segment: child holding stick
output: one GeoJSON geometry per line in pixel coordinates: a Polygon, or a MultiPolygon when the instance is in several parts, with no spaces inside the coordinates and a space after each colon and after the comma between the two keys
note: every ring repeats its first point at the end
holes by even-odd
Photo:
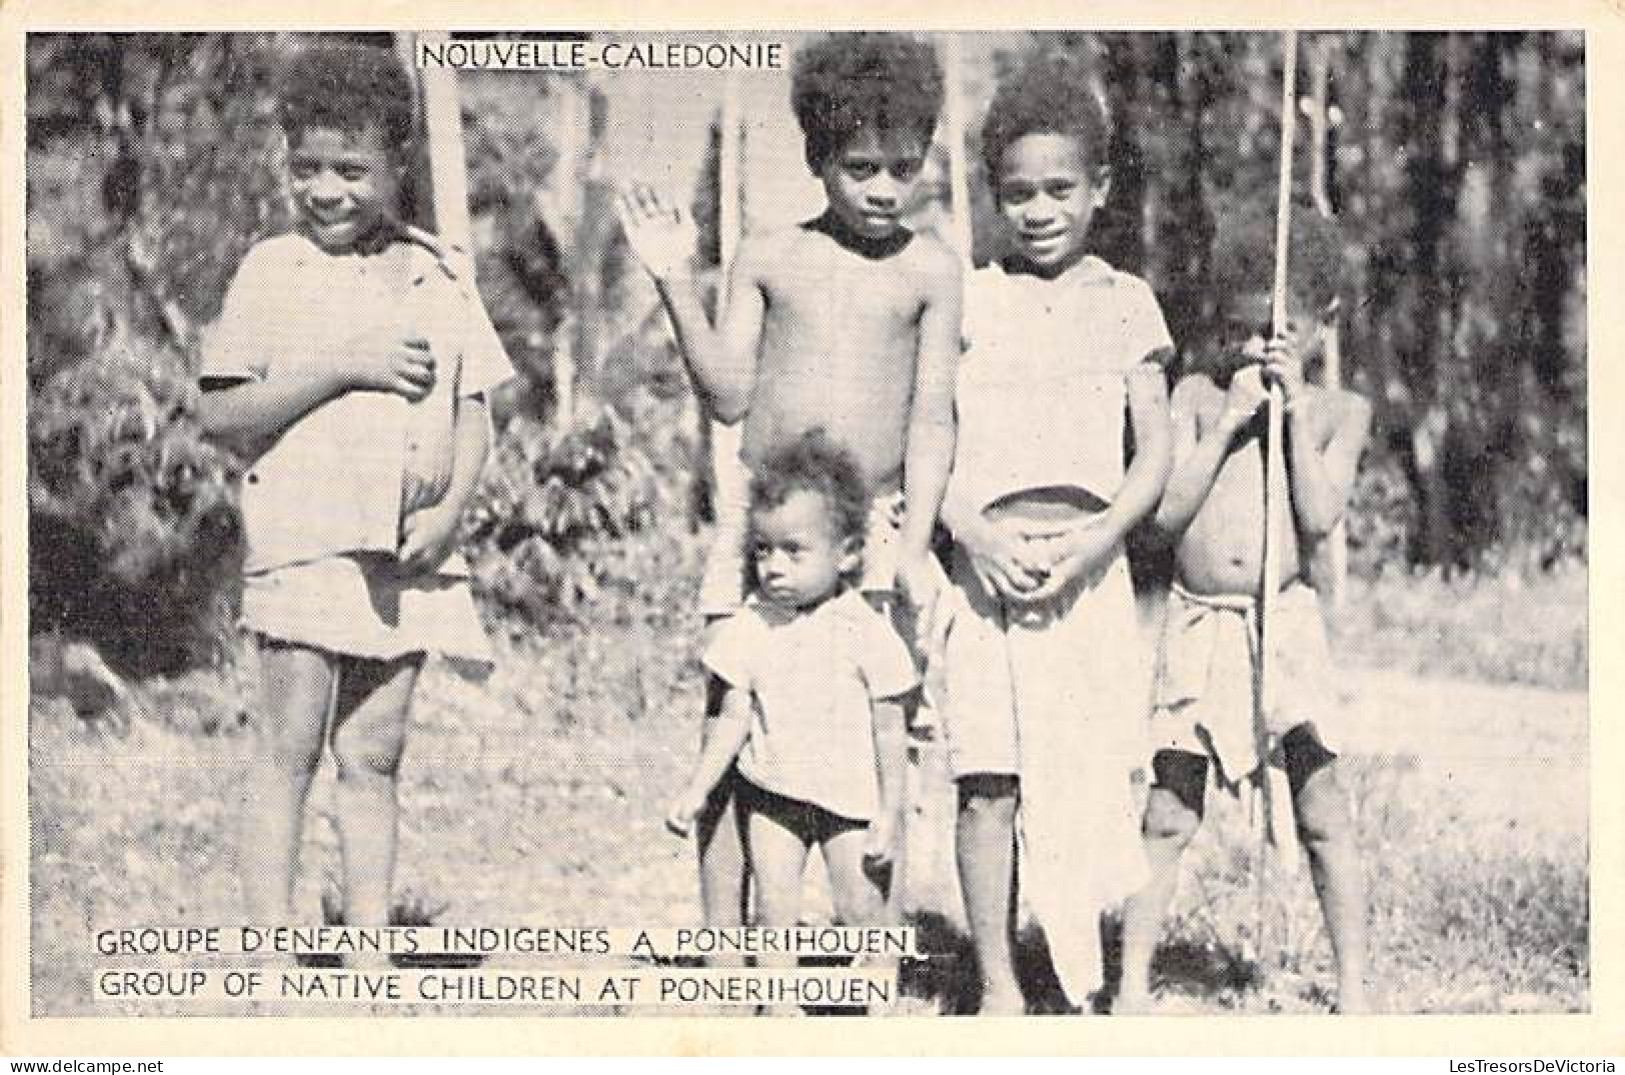
{"type": "Polygon", "coordinates": [[[1297,213],[1291,232],[1287,330],[1270,339],[1270,218],[1261,212],[1232,214],[1221,221],[1214,248],[1217,314],[1210,330],[1189,349],[1189,370],[1174,389],[1174,471],[1154,522],[1176,542],[1175,573],[1162,641],[1152,721],[1154,776],[1143,823],[1152,880],[1126,909],[1120,1010],[1142,1010],[1149,1002],[1149,968],[1159,924],[1173,891],[1181,855],[1202,821],[1209,771],[1224,789],[1261,777],[1265,765],[1283,765],[1290,785],[1294,821],[1306,852],[1338,964],[1340,1011],[1366,1011],[1366,906],[1349,800],[1335,764],[1335,708],[1327,706],[1333,674],[1321,612],[1309,570],[1314,549],[1343,516],[1369,429],[1371,407],[1356,393],[1306,384],[1304,364],[1316,358],[1335,309],[1344,246],[1334,224],[1311,213],[1297,213]],[[1284,399],[1285,486],[1269,492],[1290,506],[1272,539],[1282,551],[1268,635],[1269,704],[1264,729],[1254,729],[1254,677],[1258,661],[1257,593],[1264,560],[1265,402],[1270,384],[1280,386],[1284,399]]]}

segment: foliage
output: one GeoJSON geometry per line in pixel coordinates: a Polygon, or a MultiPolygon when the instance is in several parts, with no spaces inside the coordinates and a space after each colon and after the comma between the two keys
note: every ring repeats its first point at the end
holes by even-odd
{"type": "Polygon", "coordinates": [[[53,631],[91,642],[128,674],[172,673],[206,661],[216,654],[241,564],[243,537],[229,457],[204,441],[192,417],[190,378],[166,356],[137,352],[112,354],[56,372],[36,393],[29,412],[30,604],[33,629],[53,631]]]}
{"type": "Polygon", "coordinates": [[[578,610],[621,576],[612,568],[616,543],[644,532],[653,521],[658,501],[657,475],[647,456],[630,441],[627,426],[608,406],[591,422],[566,430],[522,416],[512,422],[499,443],[470,522],[469,537],[477,586],[498,609],[540,623],[578,610]]]}
{"type": "MultiPolygon", "coordinates": [[[[1350,241],[1356,296],[1343,310],[1344,382],[1375,402],[1377,431],[1366,465],[1379,468],[1384,519],[1350,528],[1391,532],[1409,561],[1465,566],[1499,544],[1531,548],[1549,564],[1583,550],[1586,508],[1585,177],[1584,46],[1578,33],[1300,34],[1300,104],[1314,112],[1312,70],[1323,62],[1328,79],[1324,195],[1350,241]]],[[[1080,59],[1104,88],[1117,121],[1112,191],[1096,233],[1107,260],[1150,279],[1163,301],[1176,341],[1203,329],[1215,217],[1227,199],[1274,198],[1279,153],[1281,44],[1276,34],[1183,32],[1034,35],[1026,51],[1060,51],[1080,59]]],[[[1300,120],[1293,189],[1300,199],[1312,194],[1312,127],[1300,120]]],[[[983,214],[978,255],[992,253],[983,214]]],[[[1024,57],[1012,53],[999,59],[1006,72],[1024,57]]]]}

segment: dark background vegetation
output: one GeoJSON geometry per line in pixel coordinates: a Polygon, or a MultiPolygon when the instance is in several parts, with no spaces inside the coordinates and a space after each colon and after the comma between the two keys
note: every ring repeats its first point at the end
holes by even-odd
{"type": "MultiPolygon", "coordinates": [[[[1297,189],[1335,213],[1351,242],[1351,278],[1343,318],[1344,382],[1375,401],[1378,421],[1349,520],[1350,559],[1358,576],[1422,567],[1538,573],[1586,556],[1585,142],[1583,37],[1577,33],[1323,34],[1304,35],[1302,94],[1312,111],[1318,65],[1332,122],[1322,142],[1302,119],[1297,189]]],[[[237,262],[252,242],[287,226],[271,97],[277,65],[300,34],[31,34],[27,50],[28,318],[34,626],[91,638],[134,671],[171,670],[206,658],[225,614],[240,541],[232,508],[232,461],[201,442],[189,420],[195,355],[237,262]]],[[[461,80],[480,288],[522,376],[499,403],[505,431],[467,535],[490,610],[518,625],[542,623],[636,583],[652,533],[695,524],[699,425],[660,318],[605,209],[616,177],[595,166],[605,130],[616,121],[603,95],[582,77],[464,76],[461,80]]],[[[1200,319],[1216,209],[1232,200],[1273,200],[1278,155],[1280,52],[1275,34],[1047,34],[1024,47],[1069,51],[1102,79],[1118,122],[1111,212],[1100,228],[1102,253],[1156,286],[1178,340],[1200,319]]],[[[714,221],[714,159],[693,196],[703,225],[714,221]]],[[[1021,58],[1019,48],[998,53],[982,84],[1021,58]]]]}

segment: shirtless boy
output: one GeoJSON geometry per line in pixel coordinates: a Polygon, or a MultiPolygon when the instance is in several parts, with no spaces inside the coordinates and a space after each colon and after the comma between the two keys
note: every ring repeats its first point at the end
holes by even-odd
{"type": "Polygon", "coordinates": [[[1293,274],[1287,330],[1269,341],[1271,220],[1257,212],[1222,221],[1215,244],[1215,281],[1219,309],[1210,331],[1190,348],[1188,370],[1173,392],[1174,466],[1155,523],[1176,542],[1176,570],[1162,642],[1152,727],[1154,776],[1143,827],[1152,880],[1128,905],[1124,928],[1123,976],[1118,1011],[1144,1010],[1149,1001],[1149,968],[1162,916],[1172,895],[1181,855],[1201,822],[1209,770],[1220,787],[1234,788],[1272,762],[1284,765],[1290,786],[1294,821],[1304,846],[1338,965],[1338,1010],[1366,1011],[1366,903],[1350,805],[1329,744],[1336,713],[1327,705],[1331,668],[1324,627],[1308,570],[1314,547],[1336,525],[1345,510],[1371,419],[1368,402],[1351,392],[1313,387],[1304,380],[1304,363],[1317,358],[1334,309],[1344,248],[1333,224],[1307,212],[1295,220],[1289,261],[1293,274]],[[1278,534],[1281,572],[1268,630],[1271,701],[1262,751],[1253,726],[1254,616],[1263,558],[1266,397],[1272,383],[1284,392],[1285,486],[1274,491],[1288,504],[1278,534]]]}
{"type": "MultiPolygon", "coordinates": [[[[929,149],[944,91],[941,71],[931,46],[899,34],[831,34],[797,56],[791,102],[805,137],[806,163],[825,189],[828,206],[819,216],[795,226],[749,235],[741,242],[715,327],[688,268],[693,233],[682,212],[648,189],[624,195],[620,211],[630,243],[654,277],[708,415],[726,424],[742,423],[742,461],[747,468],[816,427],[854,456],[873,500],[861,590],[879,605],[890,604],[899,583],[915,603],[928,598],[935,577],[928,547],[953,453],[953,391],[960,341],[960,266],[952,251],[932,237],[911,233],[903,224],[929,149]]],[[[743,847],[732,803],[734,782],[725,779],[697,825],[707,920],[720,926],[743,920],[743,847]]],[[[744,596],[743,530],[719,533],[701,610],[713,623],[737,610],[744,596]]]]}

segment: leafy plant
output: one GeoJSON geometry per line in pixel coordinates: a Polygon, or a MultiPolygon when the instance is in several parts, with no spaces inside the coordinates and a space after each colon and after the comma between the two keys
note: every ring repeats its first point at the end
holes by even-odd
{"type": "Polygon", "coordinates": [[[632,441],[629,428],[612,407],[603,407],[594,418],[573,429],[553,428],[521,415],[509,425],[498,447],[469,526],[475,577],[479,588],[499,609],[536,624],[572,612],[595,597],[615,577],[603,552],[606,543],[632,538],[652,525],[660,497],[657,471],[647,454],[632,441]]]}
{"type": "Polygon", "coordinates": [[[233,485],[234,465],[227,455],[204,441],[192,414],[192,384],[177,361],[161,352],[128,345],[95,361],[79,363],[51,376],[34,396],[29,415],[30,585],[32,626],[92,642],[119,670],[132,675],[169,674],[205,663],[217,655],[243,553],[243,527],[233,485]]]}

